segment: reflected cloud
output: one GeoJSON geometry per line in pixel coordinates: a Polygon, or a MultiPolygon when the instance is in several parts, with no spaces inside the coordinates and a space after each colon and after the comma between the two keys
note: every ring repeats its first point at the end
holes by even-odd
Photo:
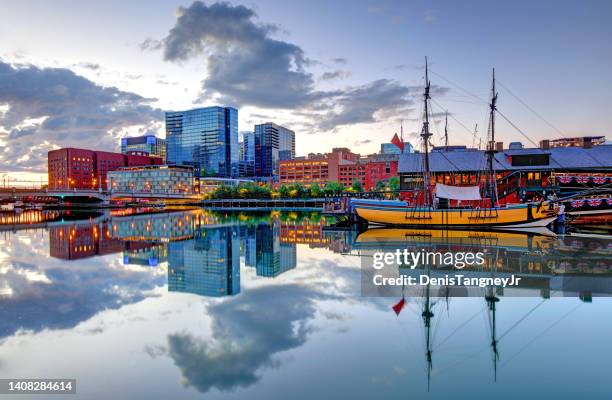
{"type": "Polygon", "coordinates": [[[186,386],[192,386],[201,392],[207,392],[213,388],[223,391],[230,391],[240,387],[246,387],[257,383],[261,378],[261,370],[265,368],[278,368],[281,362],[273,357],[278,353],[302,346],[306,341],[313,328],[309,323],[314,318],[316,309],[314,302],[332,298],[316,288],[290,284],[279,286],[271,286],[256,288],[244,293],[239,297],[229,298],[224,302],[211,305],[209,311],[212,318],[212,336],[215,340],[207,341],[185,332],[168,335],[168,354],[181,371],[186,386]]]}
{"type": "Polygon", "coordinates": [[[118,309],[125,305],[140,301],[152,295],[152,288],[165,285],[165,274],[157,274],[153,271],[143,269],[138,271],[125,269],[113,257],[100,257],[80,260],[75,264],[67,264],[61,260],[48,257],[49,246],[47,235],[31,235],[32,241],[23,241],[16,237],[12,238],[10,246],[6,246],[0,253],[1,266],[0,271],[0,287],[10,289],[10,295],[0,297],[0,339],[22,331],[38,332],[47,329],[62,329],[71,328],[101,312],[108,309],[118,309]]]}

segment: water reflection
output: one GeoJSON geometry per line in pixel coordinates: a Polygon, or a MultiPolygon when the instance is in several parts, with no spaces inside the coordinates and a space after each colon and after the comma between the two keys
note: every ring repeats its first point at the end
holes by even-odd
{"type": "MultiPolygon", "coordinates": [[[[448,398],[459,393],[512,398],[525,392],[554,397],[588,394],[590,398],[605,398],[606,393],[595,384],[605,376],[611,322],[601,316],[609,312],[610,300],[593,296],[610,293],[612,243],[608,238],[514,233],[381,229],[358,232],[327,230],[327,221],[316,214],[217,214],[199,210],[184,210],[167,213],[106,213],[98,215],[43,214],[4,229],[0,257],[0,371],[19,376],[51,376],[55,370],[84,380],[79,395],[84,398],[132,397],[197,398],[203,393],[212,398],[239,396],[271,399],[284,386],[297,388],[295,398],[331,397],[384,398],[448,398]],[[376,251],[400,248],[463,251],[487,249],[487,265],[465,270],[474,276],[520,274],[526,281],[519,289],[467,288],[453,294],[445,287],[426,286],[418,293],[382,293],[393,298],[361,296],[361,262],[376,251]],[[558,366],[585,359],[585,350],[593,373],[568,387],[523,380],[526,375],[571,382],[571,371],[558,366]],[[118,387],[135,387],[131,393],[99,391],[109,380],[118,387]],[[585,329],[590,339],[579,346],[567,345],[585,329]],[[405,303],[397,316],[392,308],[401,300],[405,303]],[[517,379],[523,379],[521,388],[514,386],[517,379]],[[536,296],[527,300],[510,296],[536,296]],[[557,296],[575,296],[567,299],[553,299],[557,296]],[[475,298],[454,297],[469,294],[475,298]]],[[[447,274],[443,267],[413,270],[403,268],[396,273],[447,274]]]]}

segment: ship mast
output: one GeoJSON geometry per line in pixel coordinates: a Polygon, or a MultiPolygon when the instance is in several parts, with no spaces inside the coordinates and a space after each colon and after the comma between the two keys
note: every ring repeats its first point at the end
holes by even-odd
{"type": "Polygon", "coordinates": [[[497,196],[496,179],[493,164],[496,151],[495,134],[495,116],[497,97],[498,95],[495,86],[495,70],[493,67],[492,80],[492,92],[490,105],[490,110],[489,139],[486,152],[487,158],[488,188],[487,188],[491,203],[491,207],[494,208],[497,204],[497,196]]]}
{"type": "MultiPolygon", "coordinates": [[[[426,333],[425,331],[426,339],[426,350],[427,372],[427,380],[428,392],[430,389],[432,366],[432,352],[433,352],[431,340],[431,321],[434,316],[433,312],[431,310],[430,285],[428,282],[426,290],[426,300],[424,309],[422,313],[422,317],[424,322],[426,333]]],[[[428,277],[430,273],[430,265],[427,265],[428,277]]]]}
{"type": "MultiPolygon", "coordinates": [[[[489,319],[491,335],[491,343],[490,343],[493,355],[494,381],[497,379],[497,363],[499,359],[497,331],[496,318],[496,303],[500,301],[499,297],[497,297],[493,286],[488,286],[488,292],[485,296],[485,300],[488,306],[489,314],[489,319]]],[[[494,269],[499,256],[499,249],[497,249],[496,256],[489,259],[489,267],[491,272],[490,276],[494,279],[494,269]]]]}
{"type": "Polygon", "coordinates": [[[423,141],[424,159],[423,181],[424,193],[424,206],[430,206],[430,177],[429,154],[429,139],[432,135],[429,131],[429,111],[430,89],[430,83],[428,77],[428,66],[427,57],[425,57],[425,77],[424,100],[424,117],[421,137],[423,141]]]}
{"type": "Polygon", "coordinates": [[[446,111],[445,116],[445,124],[444,133],[445,147],[445,151],[448,151],[448,111],[446,111]]]}

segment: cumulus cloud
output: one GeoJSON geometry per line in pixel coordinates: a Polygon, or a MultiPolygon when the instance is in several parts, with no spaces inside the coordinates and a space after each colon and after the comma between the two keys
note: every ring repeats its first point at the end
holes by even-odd
{"type": "MultiPolygon", "coordinates": [[[[235,106],[251,106],[270,109],[288,109],[311,116],[305,124],[316,130],[331,131],[342,125],[378,122],[377,115],[388,117],[394,113],[412,110],[407,108],[411,103],[411,88],[395,81],[380,79],[363,85],[333,90],[317,90],[317,82],[348,78],[350,71],[338,70],[323,72],[316,81],[309,69],[317,62],[308,58],[301,47],[275,37],[279,30],[278,26],[259,21],[256,13],[248,7],[221,2],[208,5],[200,1],[194,1],[189,7],[179,7],[175,24],[164,38],[158,40],[149,38],[140,45],[143,50],[162,50],[164,60],[179,63],[194,59],[202,59],[206,66],[206,75],[202,82],[202,90],[196,102],[214,99],[218,102],[235,106]]],[[[333,64],[342,65],[347,63],[346,58],[332,58],[333,64]]]]}
{"type": "MultiPolygon", "coordinates": [[[[153,295],[151,290],[166,284],[166,274],[154,274],[145,269],[135,270],[114,267],[112,263],[102,257],[81,259],[74,263],[68,263],[49,256],[49,249],[53,246],[48,235],[31,236],[32,241],[16,240],[4,248],[5,256],[0,273],[0,287],[10,287],[12,292],[11,296],[1,298],[0,341],[20,331],[30,331],[37,332],[47,329],[71,329],[105,310],[117,309],[127,304],[133,304],[153,295]]],[[[55,228],[50,229],[50,237],[58,237],[52,235],[55,228]]]]}
{"type": "Polygon", "coordinates": [[[207,62],[207,75],[203,82],[202,97],[218,95],[220,101],[237,106],[248,104],[268,108],[290,108],[304,106],[326,95],[315,90],[313,76],[304,68],[311,63],[299,46],[271,37],[279,30],[275,25],[259,23],[254,11],[244,6],[234,6],[227,3],[214,3],[209,6],[197,0],[187,8],[182,7],[178,9],[176,23],[165,38],[160,41],[149,39],[142,44],[141,48],[154,49],[161,47],[165,61],[180,62],[204,55],[207,62]]]}
{"type": "Polygon", "coordinates": [[[347,89],[340,95],[336,97],[335,101],[336,109],[330,111],[323,115],[317,126],[322,130],[329,130],[339,126],[361,123],[369,123],[377,121],[376,116],[377,112],[384,112],[388,114],[392,112],[400,112],[404,109],[413,104],[412,93],[412,89],[397,82],[386,79],[381,79],[371,83],[357,87],[347,89]]]}
{"type": "Polygon", "coordinates": [[[199,392],[206,392],[214,388],[223,391],[228,391],[241,387],[247,387],[259,381],[261,368],[278,366],[279,362],[272,357],[276,354],[303,345],[311,329],[308,324],[315,314],[315,301],[333,298],[319,290],[295,284],[286,284],[252,289],[238,296],[210,306],[209,312],[213,320],[212,335],[217,341],[207,341],[184,332],[169,335],[167,352],[181,371],[186,385],[195,387],[199,392]]]}
{"type": "Polygon", "coordinates": [[[5,142],[4,151],[0,151],[0,167],[15,170],[44,171],[47,151],[59,146],[83,146],[90,147],[92,143],[96,143],[96,148],[111,150],[116,149],[118,133],[124,128],[142,125],[142,129],[150,129],[162,121],[162,111],[149,105],[156,99],[145,98],[137,94],[120,90],[115,87],[103,87],[65,68],[41,68],[33,65],[16,66],[0,61],[0,105],[8,105],[8,110],[0,115],[0,142],[5,142]]]}

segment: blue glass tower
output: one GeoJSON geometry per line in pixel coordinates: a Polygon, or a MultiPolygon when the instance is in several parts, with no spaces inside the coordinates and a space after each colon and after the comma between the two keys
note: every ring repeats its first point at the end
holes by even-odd
{"type": "Polygon", "coordinates": [[[263,124],[255,125],[254,140],[255,138],[255,175],[261,177],[278,177],[279,171],[279,160],[289,160],[295,158],[295,132],[282,126],[269,122],[263,124]]]}
{"type": "Polygon", "coordinates": [[[233,177],[238,177],[238,113],[237,108],[214,106],[185,111],[171,112],[165,112],[167,149],[167,163],[193,166],[196,176],[202,177],[206,176],[233,177]]]}

